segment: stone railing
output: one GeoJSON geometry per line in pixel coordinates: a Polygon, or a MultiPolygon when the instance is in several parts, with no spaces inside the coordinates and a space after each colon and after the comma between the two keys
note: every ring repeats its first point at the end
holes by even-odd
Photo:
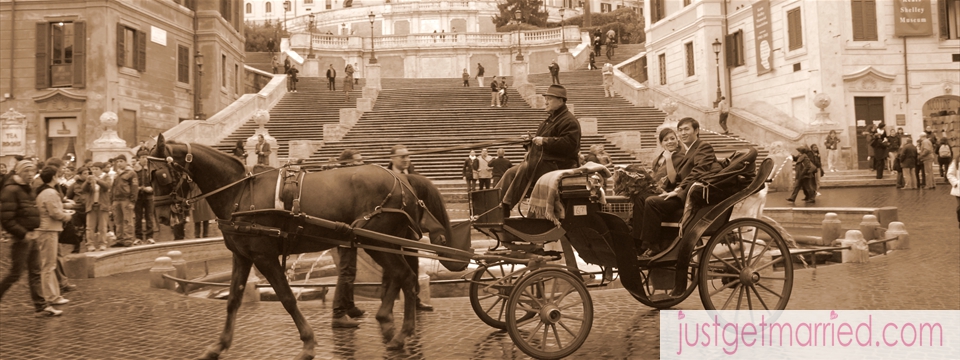
{"type": "Polygon", "coordinates": [[[268,83],[274,78],[274,74],[253,67],[245,66],[244,77],[244,93],[247,94],[258,93],[268,83]]]}
{"type": "MultiPolygon", "coordinates": [[[[368,15],[371,11],[378,16],[377,21],[381,20],[380,15],[385,14],[396,17],[412,13],[437,12],[457,12],[462,13],[477,12],[488,13],[492,15],[498,13],[496,2],[484,1],[443,1],[421,2],[402,2],[398,3],[394,0],[394,3],[369,6],[354,7],[314,13],[315,26],[322,27],[347,23],[369,23],[368,15]]],[[[308,27],[308,15],[286,19],[288,30],[294,32],[305,32],[308,27]]]]}
{"type": "MultiPolygon", "coordinates": [[[[416,49],[427,47],[507,47],[516,46],[518,42],[516,32],[506,32],[504,33],[432,33],[401,35],[391,35],[377,36],[373,38],[375,50],[416,49]]],[[[313,50],[317,51],[330,50],[342,50],[365,51],[370,49],[370,37],[356,35],[344,36],[335,35],[298,33],[292,35],[290,42],[292,48],[299,52],[305,53],[309,51],[311,40],[313,50]]],[[[563,30],[563,36],[560,28],[537,30],[529,30],[520,32],[520,45],[525,46],[530,46],[553,44],[559,44],[563,38],[569,43],[574,43],[583,37],[578,26],[566,26],[563,30]]]]}
{"type": "MultiPolygon", "coordinates": [[[[259,110],[263,109],[267,110],[272,108],[286,93],[286,76],[274,76],[272,80],[264,86],[262,90],[255,94],[246,94],[225,108],[221,110],[206,120],[187,120],[164,132],[164,136],[168,139],[214,146],[249,120],[259,110]]],[[[250,67],[245,66],[246,71],[251,71],[250,67]]]]}

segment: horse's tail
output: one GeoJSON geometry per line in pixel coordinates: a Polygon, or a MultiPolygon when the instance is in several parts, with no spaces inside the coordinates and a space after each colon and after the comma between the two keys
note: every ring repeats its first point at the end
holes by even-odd
{"type": "MultiPolygon", "coordinates": [[[[417,197],[424,203],[427,209],[439,223],[443,228],[442,234],[430,234],[431,243],[437,243],[437,239],[442,235],[446,240],[446,246],[453,247],[462,250],[470,250],[470,241],[468,236],[466,239],[455,239],[451,230],[449,214],[447,213],[445,204],[439,189],[435,187],[431,181],[425,177],[420,175],[411,174],[407,176],[408,181],[417,197]]],[[[468,264],[464,262],[440,261],[448,270],[455,271],[461,271],[465,269],[468,264]]]]}

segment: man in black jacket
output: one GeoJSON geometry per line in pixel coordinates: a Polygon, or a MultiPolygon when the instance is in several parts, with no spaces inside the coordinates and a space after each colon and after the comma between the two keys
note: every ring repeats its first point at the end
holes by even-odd
{"type": "Polygon", "coordinates": [[[533,146],[528,154],[526,159],[517,166],[507,171],[503,178],[499,187],[505,189],[504,197],[501,206],[504,211],[505,217],[509,217],[509,212],[523,197],[532,187],[533,183],[543,175],[551,171],[574,168],[578,166],[581,135],[581,129],[577,118],[566,107],[567,96],[565,87],[558,85],[551,85],[543,96],[546,101],[546,111],[550,115],[540,125],[534,137],[530,140],[533,146]]]}
{"type": "Polygon", "coordinates": [[[328,80],[328,90],[332,91],[336,91],[336,87],[335,83],[336,79],[336,72],[332,64],[330,64],[328,69],[326,72],[326,77],[328,80]]]}

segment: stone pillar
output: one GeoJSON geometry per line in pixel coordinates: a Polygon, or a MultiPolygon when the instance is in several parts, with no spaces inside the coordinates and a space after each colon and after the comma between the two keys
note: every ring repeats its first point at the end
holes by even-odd
{"type": "Polygon", "coordinates": [[[149,270],[150,276],[150,286],[153,288],[174,290],[177,284],[173,281],[163,277],[163,275],[175,276],[176,270],[172,265],[172,261],[170,257],[163,256],[155,259],[154,266],[149,270]]]}
{"type": "Polygon", "coordinates": [[[597,135],[597,118],[579,118],[579,120],[581,131],[581,135],[589,135],[587,136],[597,135]]]}
{"type": "Polygon", "coordinates": [[[372,111],[373,107],[374,99],[360,97],[356,102],[357,110],[364,112],[372,111]]]}
{"type": "Polygon", "coordinates": [[[869,259],[869,251],[863,235],[859,230],[848,230],[845,235],[844,239],[839,240],[841,246],[849,246],[850,250],[841,250],[841,255],[842,263],[846,263],[850,262],[857,263],[866,263],[869,259]]]}
{"type": "Polygon", "coordinates": [[[339,124],[348,130],[352,128],[358,121],[363,114],[363,112],[353,108],[343,108],[339,110],[339,124]]]}
{"type": "Polygon", "coordinates": [[[366,81],[365,88],[370,87],[376,89],[377,91],[382,90],[381,83],[381,65],[377,64],[367,64],[365,68],[365,77],[366,81]]]}
{"type": "Polygon", "coordinates": [[[320,77],[320,70],[319,61],[316,57],[312,58],[308,58],[304,60],[303,70],[299,76],[308,77],[320,77]]]}
{"type": "Polygon", "coordinates": [[[104,128],[99,139],[95,140],[89,148],[92,154],[92,160],[96,162],[103,162],[122,154],[127,156],[129,160],[132,157],[133,153],[125,141],[118,136],[116,129],[118,122],[118,117],[116,113],[107,110],[100,117],[100,123],[104,128]]]}
{"type": "Polygon", "coordinates": [[[181,252],[176,250],[172,250],[167,253],[167,257],[171,258],[171,265],[175,268],[176,272],[175,277],[182,279],[186,279],[187,277],[186,263],[181,252]]]}
{"type": "Polygon", "coordinates": [[[528,63],[525,61],[511,61],[511,74],[513,81],[511,87],[517,88],[522,85],[528,83],[528,63]]]}
{"type": "Polygon", "coordinates": [[[270,121],[270,116],[268,110],[260,109],[256,113],[252,118],[259,127],[255,130],[255,134],[247,139],[244,147],[248,154],[246,164],[250,166],[256,165],[258,158],[256,151],[256,146],[259,141],[259,136],[262,135],[270,147],[271,152],[269,156],[267,166],[279,167],[278,155],[278,144],[276,139],[268,134],[268,130],[264,127],[270,121]]]}
{"type": "Polygon", "coordinates": [[[791,185],[793,178],[793,165],[792,158],[788,150],[784,147],[784,143],[780,141],[776,141],[770,144],[768,156],[774,161],[774,173],[772,182],[767,185],[773,191],[792,191],[791,185]]]}
{"type": "Polygon", "coordinates": [[[893,237],[897,237],[897,240],[891,241],[890,244],[890,249],[909,249],[909,235],[905,228],[904,223],[895,221],[889,224],[889,228],[886,232],[885,237],[889,238],[893,237]]]}
{"type": "Polygon", "coordinates": [[[831,244],[832,242],[840,237],[841,227],[841,221],[836,213],[826,213],[823,221],[822,222],[821,243],[817,245],[825,246],[831,244]]]}
{"type": "Polygon", "coordinates": [[[876,216],[872,215],[864,215],[862,221],[859,225],[860,232],[865,240],[873,240],[879,238],[877,232],[880,227],[880,223],[878,221],[876,216]]]}
{"type": "Polygon", "coordinates": [[[564,53],[559,53],[557,57],[557,63],[561,70],[562,71],[571,71],[576,69],[577,67],[576,61],[572,54],[569,51],[564,53]]]}

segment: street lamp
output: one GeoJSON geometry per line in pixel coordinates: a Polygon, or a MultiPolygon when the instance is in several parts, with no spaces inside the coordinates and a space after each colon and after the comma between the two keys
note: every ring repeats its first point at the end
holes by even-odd
{"type": "Polygon", "coordinates": [[[371,27],[371,57],[368,64],[378,64],[377,60],[375,56],[374,35],[374,23],[376,18],[375,14],[371,11],[368,15],[369,20],[371,27]]]}
{"type": "Polygon", "coordinates": [[[520,36],[521,38],[520,26],[522,22],[522,12],[518,5],[518,7],[515,11],[515,17],[517,21],[518,52],[516,57],[516,61],[523,61],[524,59],[522,52],[521,41],[520,36]]]}
{"type": "Polygon", "coordinates": [[[196,88],[195,100],[196,98],[195,117],[197,119],[203,119],[205,116],[202,109],[202,83],[203,69],[202,71],[203,63],[203,55],[198,51],[196,51],[195,56],[195,63],[197,68],[198,74],[196,81],[196,88]]]}
{"type": "Polygon", "coordinates": [[[308,58],[314,60],[315,56],[313,52],[313,35],[315,16],[312,12],[310,15],[309,13],[309,25],[310,29],[309,34],[310,34],[309,41],[309,47],[308,58]]]}
{"type": "Polygon", "coordinates": [[[565,53],[569,51],[568,50],[565,45],[564,23],[564,15],[565,9],[562,7],[558,9],[558,10],[561,17],[561,34],[562,44],[560,50],[561,53],[565,53]]]}
{"type": "Polygon", "coordinates": [[[290,9],[291,7],[291,3],[289,0],[283,2],[284,12],[284,16],[283,31],[286,32],[287,30],[287,13],[290,9]]]}
{"type": "Polygon", "coordinates": [[[713,50],[715,54],[716,59],[717,79],[717,89],[716,100],[714,103],[714,108],[719,104],[721,96],[720,78],[719,55],[721,50],[722,44],[719,40],[715,38],[715,40],[712,44],[713,50]]]}

